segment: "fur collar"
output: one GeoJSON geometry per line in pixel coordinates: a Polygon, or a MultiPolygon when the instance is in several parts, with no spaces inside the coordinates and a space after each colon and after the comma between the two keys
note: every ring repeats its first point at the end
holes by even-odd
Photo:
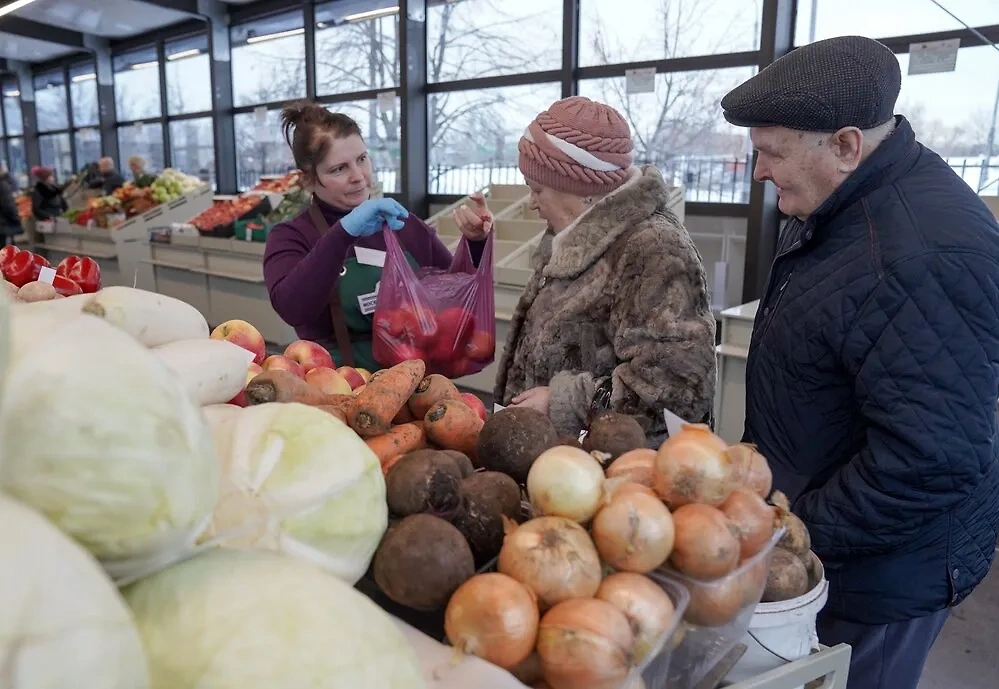
{"type": "Polygon", "coordinates": [[[652,166],[642,166],[631,179],[619,188],[590,207],[564,230],[551,238],[546,235],[540,248],[541,252],[551,251],[551,257],[543,271],[545,277],[560,279],[575,278],[595,263],[619,237],[635,226],[645,221],[655,213],[666,210],[667,186],[659,170],[652,166]]]}

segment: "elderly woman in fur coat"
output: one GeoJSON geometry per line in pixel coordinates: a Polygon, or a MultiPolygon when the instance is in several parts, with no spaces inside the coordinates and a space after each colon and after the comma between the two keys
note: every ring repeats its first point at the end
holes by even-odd
{"type": "MultiPolygon", "coordinates": [[[[715,384],[715,322],[709,306],[705,273],[700,257],[684,227],[667,207],[668,188],[657,168],[633,166],[633,145],[628,124],[615,109],[580,96],[559,100],[535,118],[519,142],[519,165],[531,190],[531,206],[550,226],[535,257],[535,271],[516,309],[496,382],[495,400],[503,405],[530,407],[548,414],[559,432],[573,437],[585,428],[593,411],[605,408],[635,417],[644,428],[651,446],[665,438],[664,408],[693,423],[709,420],[715,384]]],[[[493,220],[480,197],[473,207],[461,207],[454,214],[463,231],[472,231],[493,220]]]]}

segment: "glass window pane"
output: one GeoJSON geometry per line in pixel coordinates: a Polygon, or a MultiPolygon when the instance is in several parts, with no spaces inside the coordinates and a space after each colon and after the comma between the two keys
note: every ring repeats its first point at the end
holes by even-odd
{"type": "MultiPolygon", "coordinates": [[[[881,38],[960,29],[965,27],[930,0],[848,0],[798,0],[794,42],[799,45],[840,35],[859,35],[875,38],[881,38]]],[[[999,3],[980,0],[948,0],[941,4],[967,24],[974,27],[999,24],[999,3]]]]}
{"type": "Polygon", "coordinates": [[[608,0],[581,0],[579,53],[580,65],[585,66],[656,60],[734,52],[754,51],[759,49],[762,0],[712,0],[708,2],[664,2],[660,0],[629,0],[628,11],[622,13],[622,5],[608,0]]]}
{"type": "Polygon", "coordinates": [[[653,164],[662,170],[667,179],[684,186],[686,200],[697,202],[748,203],[751,177],[751,149],[747,129],[731,126],[724,119],[718,102],[725,93],[755,73],[755,67],[657,74],[655,93],[625,94],[625,77],[580,81],[580,94],[615,107],[628,120],[637,148],[637,162],[653,164]]]}
{"type": "Polygon", "coordinates": [[[197,177],[204,182],[210,182],[215,186],[215,159],[213,122],[211,117],[170,122],[170,135],[172,167],[183,172],[197,177]]]}
{"type": "Polygon", "coordinates": [[[990,133],[997,127],[996,107],[999,96],[999,56],[990,45],[960,49],[955,72],[907,75],[909,60],[908,54],[898,56],[903,76],[900,96],[895,111],[909,118],[919,140],[947,160],[959,175],[982,194],[999,195],[999,139],[993,138],[991,152],[989,148],[990,133]]]}
{"type": "Polygon", "coordinates": [[[562,0],[465,0],[461,2],[437,3],[427,8],[427,77],[429,82],[439,82],[558,69],[562,62],[562,0]]]}
{"type": "Polygon", "coordinates": [[[90,163],[95,162],[101,158],[103,154],[100,133],[98,129],[94,128],[86,128],[77,130],[74,135],[74,143],[78,169],[90,163]]]}
{"type": "Polygon", "coordinates": [[[560,98],[561,88],[557,82],[535,85],[435,94],[428,96],[429,164],[429,185],[431,194],[468,194],[489,184],[522,184],[523,178],[518,167],[518,141],[525,128],[534,117],[560,98]]]}
{"type": "Polygon", "coordinates": [[[115,103],[118,121],[131,121],[162,116],[160,85],[157,56],[155,46],[117,56],[113,59],[115,103]]]}
{"type": "Polygon", "coordinates": [[[97,125],[99,120],[95,66],[90,62],[70,66],[70,96],[73,114],[73,123],[74,127],[97,125]]]}
{"type": "Polygon", "coordinates": [[[24,187],[27,182],[27,174],[28,170],[24,148],[24,142],[23,138],[12,138],[7,140],[8,162],[8,167],[12,174],[17,178],[19,186],[24,187]]]}
{"type": "Polygon", "coordinates": [[[233,93],[235,106],[251,105],[306,97],[304,22],[302,11],[294,11],[231,28],[233,93]]]}
{"type": "Polygon", "coordinates": [[[212,97],[207,35],[199,35],[165,43],[167,100],[168,114],[172,115],[212,111],[212,97]]]}
{"type": "Polygon", "coordinates": [[[122,126],[118,128],[119,157],[118,169],[127,179],[131,174],[128,163],[130,156],[140,156],[146,163],[145,172],[154,173],[164,168],[164,148],[162,127],[160,123],[148,124],[139,123],[134,125],[122,126]]]}
{"type": "Polygon", "coordinates": [[[69,128],[69,118],[67,104],[67,94],[63,72],[59,70],[38,75],[33,78],[38,131],[49,131],[69,128]]]}
{"type": "Polygon", "coordinates": [[[399,81],[398,38],[398,0],[347,0],[316,6],[316,68],[317,88],[318,94],[339,94],[395,87],[399,81]]]}
{"type": "Polygon", "coordinates": [[[239,191],[243,191],[255,185],[262,174],[283,174],[295,169],[292,153],[281,133],[279,110],[269,110],[263,118],[258,118],[257,113],[243,113],[234,115],[237,164],[237,179],[239,191]]]}
{"type": "Polygon", "coordinates": [[[380,109],[376,100],[337,103],[327,106],[329,110],[345,114],[356,120],[360,126],[372,159],[375,180],[380,183],[383,193],[399,193],[399,173],[401,156],[400,137],[400,100],[396,98],[395,106],[389,111],[380,109]]]}
{"type": "Polygon", "coordinates": [[[53,169],[57,180],[66,182],[75,172],[72,159],[71,141],[69,133],[62,134],[42,135],[38,137],[38,141],[40,152],[40,160],[42,165],[53,169]]]}
{"type": "Polygon", "coordinates": [[[2,100],[4,113],[6,136],[14,136],[23,134],[23,127],[20,100],[20,92],[16,80],[12,78],[7,78],[2,81],[2,100]]]}

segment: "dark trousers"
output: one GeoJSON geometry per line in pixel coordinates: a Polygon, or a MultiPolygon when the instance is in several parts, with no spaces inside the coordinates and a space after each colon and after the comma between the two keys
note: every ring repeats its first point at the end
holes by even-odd
{"type": "Polygon", "coordinates": [[[817,630],[820,642],[829,647],[843,642],[852,646],[852,651],[847,689],[916,689],[929,652],[950,613],[949,608],[924,617],[882,625],[868,625],[846,621],[827,614],[820,614],[817,621],[817,630]]]}

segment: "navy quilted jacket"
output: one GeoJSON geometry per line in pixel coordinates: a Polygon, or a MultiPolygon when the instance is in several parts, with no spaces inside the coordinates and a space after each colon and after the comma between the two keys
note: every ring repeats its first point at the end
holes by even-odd
{"type": "Polygon", "coordinates": [[[909,619],[940,610],[963,599],[986,575],[994,557],[999,516],[999,454],[996,407],[999,396],[999,225],[976,195],[939,156],[918,143],[908,122],[899,117],[897,129],[806,222],[791,218],[784,230],[754,327],[747,367],[746,440],[756,443],[772,465],[775,487],[789,494],[794,510],[807,525],[830,582],[829,611],[845,619],[872,625],[909,619]]]}

